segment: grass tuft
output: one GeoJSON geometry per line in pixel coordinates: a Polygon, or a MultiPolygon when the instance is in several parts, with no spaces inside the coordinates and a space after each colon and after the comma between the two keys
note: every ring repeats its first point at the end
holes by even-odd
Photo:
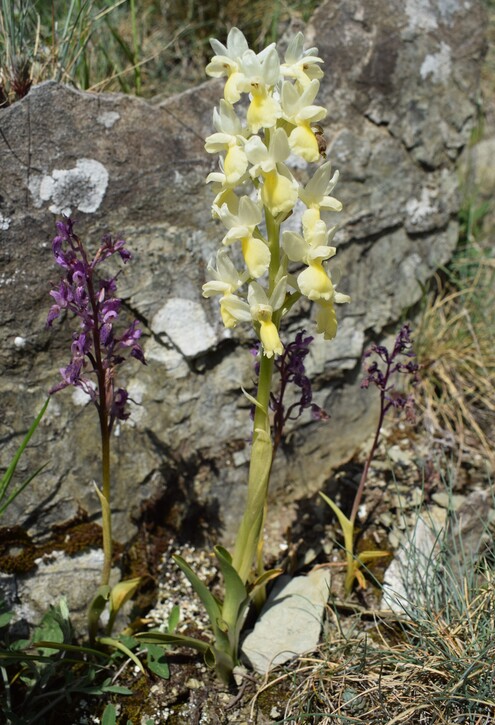
{"type": "MultiPolygon", "coordinates": [[[[407,564],[407,581],[413,580],[411,598],[404,607],[403,613],[384,617],[383,611],[368,611],[364,620],[361,615],[346,618],[341,614],[334,632],[312,657],[301,658],[290,666],[271,674],[268,682],[256,693],[251,706],[252,718],[272,689],[279,693],[279,701],[285,701],[283,717],[276,722],[287,723],[394,725],[442,724],[487,725],[495,720],[495,572],[492,551],[476,554],[464,546],[461,530],[462,516],[449,509],[445,525],[432,531],[436,554],[427,558],[409,542],[407,564]]],[[[489,523],[479,520],[480,534],[491,532],[489,523]]]]}
{"type": "Polygon", "coordinates": [[[276,41],[292,19],[308,20],[319,0],[227,0],[221,3],[216,0],[195,1],[159,0],[116,0],[111,4],[98,0],[71,0],[67,3],[57,3],[53,0],[0,0],[0,105],[6,105],[22,98],[33,84],[50,79],[69,84],[84,90],[117,91],[150,97],[159,94],[167,95],[184,90],[205,80],[204,67],[211,54],[209,37],[224,39],[232,25],[241,27],[252,47],[258,51],[269,42],[276,41]]]}
{"type": "Polygon", "coordinates": [[[421,373],[421,380],[418,390],[424,423],[430,433],[458,452],[458,463],[481,449],[493,471],[495,464],[495,400],[493,394],[495,379],[495,258],[471,236],[473,226],[480,224],[480,213],[472,212],[464,217],[466,230],[470,229],[469,236],[460,246],[447,271],[435,277],[434,288],[427,294],[426,301],[415,336],[415,349],[421,373]]]}

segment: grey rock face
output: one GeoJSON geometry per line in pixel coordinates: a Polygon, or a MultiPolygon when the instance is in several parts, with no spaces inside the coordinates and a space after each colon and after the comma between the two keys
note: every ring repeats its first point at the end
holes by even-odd
{"type": "MultiPolygon", "coordinates": [[[[252,389],[253,373],[248,330],[225,331],[215,304],[200,297],[207,262],[219,244],[222,229],[210,217],[211,191],[203,182],[215,162],[203,150],[204,139],[212,130],[212,111],[222,89],[215,80],[154,106],[142,100],[118,95],[94,95],[47,82],[33,89],[25,99],[0,113],[0,315],[2,323],[0,354],[1,437],[4,466],[69,356],[70,327],[45,329],[50,282],[59,279],[49,251],[56,213],[71,211],[81,236],[96,246],[104,230],[124,236],[135,257],[118,281],[127,306],[142,319],[147,367],[129,364],[123,376],[134,402],[131,419],[116,430],[113,442],[114,537],[125,542],[134,534],[142,503],[156,496],[176,517],[178,526],[193,508],[199,519],[219,528],[223,542],[229,544],[235,534],[245,494],[250,431],[248,404],[240,388],[252,389]]],[[[481,3],[471,0],[334,0],[322,4],[307,29],[308,43],[318,45],[327,72],[317,101],[330,110],[324,125],[331,159],[342,174],[336,193],[346,206],[336,241],[342,274],[341,291],[351,294],[353,302],[341,311],[338,338],[330,343],[315,339],[308,370],[316,385],[316,401],[332,414],[329,424],[298,424],[274,465],[270,517],[277,517],[277,506],[318,490],[334,466],[348,457],[368,433],[376,411],[370,395],[359,388],[359,361],[368,336],[396,323],[403,311],[419,299],[422,284],[449,258],[456,243],[458,204],[454,164],[475,122],[478,79],[483,46],[481,3]]],[[[48,459],[49,465],[8,511],[2,523],[19,523],[46,537],[52,524],[72,517],[80,506],[98,518],[98,504],[90,482],[99,477],[96,414],[68,389],[55,397],[22,465],[28,470],[48,459]]],[[[285,335],[312,326],[305,308],[287,319],[285,335]]],[[[301,168],[301,182],[310,173],[301,168]]]]}

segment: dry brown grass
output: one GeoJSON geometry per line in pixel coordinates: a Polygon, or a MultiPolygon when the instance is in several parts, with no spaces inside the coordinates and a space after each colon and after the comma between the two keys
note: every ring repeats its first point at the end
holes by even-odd
{"type": "Polygon", "coordinates": [[[460,591],[465,601],[457,601],[455,611],[435,613],[425,607],[423,619],[399,626],[378,621],[372,626],[357,625],[362,631],[361,636],[329,638],[312,657],[301,658],[290,667],[271,676],[253,699],[251,707],[253,723],[262,703],[270,703],[272,695],[277,695],[279,703],[285,699],[283,715],[277,722],[282,723],[325,725],[350,723],[368,725],[417,725],[465,723],[484,725],[495,722],[495,613],[495,595],[493,575],[485,571],[485,584],[473,592],[465,581],[460,591]]]}
{"type": "Polygon", "coordinates": [[[415,337],[415,349],[420,367],[421,380],[418,390],[424,423],[433,436],[442,440],[457,452],[459,461],[465,456],[481,450],[493,470],[495,466],[495,397],[494,393],[495,373],[495,260],[481,254],[478,260],[457,259],[458,268],[470,269],[469,277],[446,280],[437,276],[435,289],[429,295],[415,337]]]}

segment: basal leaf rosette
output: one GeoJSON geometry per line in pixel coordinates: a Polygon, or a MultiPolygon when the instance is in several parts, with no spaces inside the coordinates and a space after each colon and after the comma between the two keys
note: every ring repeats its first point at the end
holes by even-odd
{"type": "Polygon", "coordinates": [[[326,108],[315,104],[323,71],[317,48],[304,49],[303,35],[299,32],[292,40],[281,60],[274,43],[256,54],[249,46],[241,31],[234,27],[228,34],[226,46],[217,40],[210,41],[215,54],[205,70],[209,76],[225,79],[224,94],[213,114],[214,132],[206,139],[205,148],[208,153],[219,154],[219,169],[208,176],[207,181],[214,184],[216,196],[212,206],[213,216],[222,222],[226,230],[216,260],[208,265],[208,280],[203,287],[204,297],[219,296],[221,316],[226,327],[233,328],[240,322],[251,323],[261,342],[264,355],[270,357],[281,354],[283,349],[278,332],[281,319],[302,295],[316,304],[316,330],[327,339],[334,338],[338,329],[334,304],[348,302],[351,298],[336,291],[329,261],[337,251],[330,245],[336,227],[329,228],[321,216],[322,211],[340,212],[343,205],[331,194],[338,179],[338,171],[332,174],[330,162],[323,163],[304,187],[291,172],[291,158],[298,157],[309,164],[319,161],[321,128],[317,125],[326,115],[326,108]],[[301,233],[280,227],[301,202],[304,206],[301,233]],[[229,255],[229,247],[240,245],[244,269],[238,271],[229,255]],[[239,102],[247,96],[247,104],[239,102]]]}

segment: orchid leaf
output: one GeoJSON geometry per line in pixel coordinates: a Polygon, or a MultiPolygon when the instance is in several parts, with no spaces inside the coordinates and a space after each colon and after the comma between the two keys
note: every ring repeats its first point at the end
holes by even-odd
{"type": "Polygon", "coordinates": [[[218,629],[222,619],[221,608],[207,587],[197,576],[188,564],[180,556],[176,555],[172,557],[190,582],[194,590],[202,602],[206,610],[216,638],[219,634],[221,638],[223,633],[218,629]]]}
{"type": "Polygon", "coordinates": [[[115,619],[119,611],[122,607],[133,595],[137,589],[141,581],[141,577],[131,579],[119,582],[111,589],[109,598],[110,612],[107,628],[108,635],[112,632],[115,619]]]}
{"type": "Polygon", "coordinates": [[[110,596],[111,588],[109,585],[101,585],[98,589],[95,596],[91,602],[88,609],[88,630],[90,642],[94,643],[97,634],[100,617],[106,606],[110,596]]]}
{"type": "Polygon", "coordinates": [[[171,610],[168,618],[168,622],[167,627],[170,634],[174,633],[179,623],[180,619],[180,608],[178,605],[174,605],[171,610]]]}
{"type": "Polygon", "coordinates": [[[145,674],[144,668],[141,662],[137,656],[127,647],[123,643],[118,640],[111,637],[102,637],[97,640],[100,644],[108,646],[119,650],[124,653],[127,657],[133,661],[143,674],[145,674]]]}
{"type": "Polygon", "coordinates": [[[107,660],[107,654],[99,650],[81,645],[73,645],[61,642],[60,643],[51,641],[46,641],[42,640],[33,642],[33,646],[39,648],[46,648],[70,652],[88,654],[100,657],[107,660]]]}
{"type": "Polygon", "coordinates": [[[222,612],[222,618],[227,624],[229,628],[235,628],[236,624],[244,605],[248,602],[248,596],[246,588],[235,569],[233,568],[231,556],[227,550],[220,546],[215,546],[214,551],[216,556],[225,582],[225,597],[222,612]]]}
{"type": "Polygon", "coordinates": [[[359,562],[365,563],[374,559],[387,557],[391,555],[389,551],[370,550],[372,551],[367,551],[359,552],[357,556],[359,562]]]}
{"type": "Polygon", "coordinates": [[[114,704],[110,703],[106,706],[102,716],[101,721],[101,725],[116,725],[116,709],[114,704]]]}
{"type": "Polygon", "coordinates": [[[267,571],[266,571],[255,579],[251,584],[249,588],[249,595],[252,596],[259,588],[263,587],[270,581],[278,577],[283,573],[283,569],[272,569],[267,571]]]}
{"type": "Polygon", "coordinates": [[[158,632],[150,631],[137,634],[136,637],[139,641],[149,644],[169,645],[180,645],[192,648],[204,655],[212,648],[209,643],[199,639],[179,634],[173,634],[158,632]]]}
{"type": "Polygon", "coordinates": [[[320,491],[319,494],[322,498],[330,507],[333,511],[337,517],[340,525],[344,533],[350,529],[353,529],[353,524],[345,515],[342,511],[330,498],[320,491]]]}
{"type": "Polygon", "coordinates": [[[170,675],[170,670],[163,647],[157,644],[148,643],[146,646],[147,654],[147,667],[152,672],[163,679],[168,679],[170,675]]]}

